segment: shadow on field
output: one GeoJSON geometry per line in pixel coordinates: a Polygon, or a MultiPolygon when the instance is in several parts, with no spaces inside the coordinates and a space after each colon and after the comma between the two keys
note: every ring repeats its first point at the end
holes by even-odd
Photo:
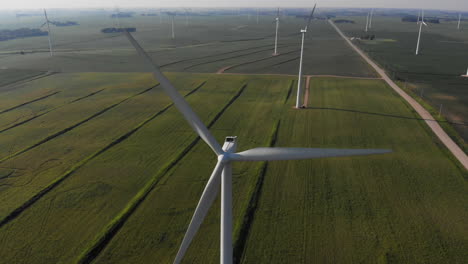
{"type": "Polygon", "coordinates": [[[362,114],[379,116],[386,117],[404,119],[422,121],[431,121],[445,123],[454,124],[452,125],[468,126],[468,124],[466,123],[460,123],[448,121],[439,120],[431,119],[427,119],[412,117],[395,115],[391,114],[379,113],[369,112],[350,109],[333,108],[325,107],[308,107],[305,109],[312,110],[326,110],[339,111],[355,113],[362,114]]]}

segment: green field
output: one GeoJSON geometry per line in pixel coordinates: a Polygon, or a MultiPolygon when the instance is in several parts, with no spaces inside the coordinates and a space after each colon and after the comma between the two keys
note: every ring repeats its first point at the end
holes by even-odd
{"type": "MultiPolygon", "coordinates": [[[[136,37],[155,60],[167,71],[213,73],[226,66],[236,66],[227,72],[270,73],[297,74],[300,51],[300,29],[304,27],[305,20],[286,15],[281,21],[278,44],[280,56],[273,57],[275,27],[272,15],[261,15],[257,25],[256,20],[241,16],[195,16],[190,18],[190,24],[186,24],[185,17],[176,17],[175,24],[176,39],[172,41],[170,19],[165,15],[160,23],[159,17],[147,17],[137,16],[133,18],[121,19],[120,23],[125,26],[137,27],[136,37]]],[[[116,22],[106,15],[84,15],[66,18],[80,22],[80,26],[59,28],[53,27],[53,40],[56,55],[49,59],[47,37],[37,37],[0,42],[0,49],[5,56],[0,56],[0,66],[15,69],[31,69],[66,72],[112,72],[145,71],[134,55],[134,51],[124,36],[116,34],[100,34],[100,28],[115,26],[116,22]],[[22,50],[26,51],[25,55],[15,54],[22,50]]],[[[374,71],[354,53],[327,22],[323,20],[314,22],[311,26],[311,33],[306,38],[304,68],[306,74],[321,74],[374,77],[374,71]]],[[[40,17],[23,18],[22,25],[33,25],[42,21],[40,17]]],[[[17,26],[14,22],[11,27],[17,26]]]]}
{"type": "MultiPolygon", "coordinates": [[[[170,38],[170,18],[166,15],[110,19],[111,10],[82,12],[50,10],[50,19],[78,21],[81,25],[73,27],[53,27],[54,57],[49,56],[47,37],[24,38],[0,42],[0,263],[172,263],[195,208],[216,161],[211,149],[198,138],[144,66],[124,35],[99,33],[101,28],[115,26],[138,27],[134,35],[220,142],[227,136],[238,136],[238,151],[261,146],[335,148],[373,148],[392,149],[394,153],[383,155],[281,162],[237,163],[233,167],[234,263],[464,263],[468,257],[468,195],[468,173],[438,139],[413,109],[382,80],[343,40],[326,20],[313,20],[305,41],[304,74],[311,75],[308,109],[295,110],[300,41],[299,30],[306,22],[286,10],[281,18],[278,56],[272,56],[274,39],[274,11],[261,13],[258,25],[254,17],[240,14],[190,16],[176,15],[176,40],[170,38]],[[223,68],[225,74],[215,74],[223,68]]],[[[431,24],[423,33],[422,56],[413,56],[417,26],[377,12],[371,33],[378,37],[374,41],[354,41],[384,68],[403,88],[417,98],[421,93],[435,119],[466,122],[468,81],[459,77],[466,65],[467,28],[456,32],[454,23],[431,24]],[[443,117],[436,117],[439,104],[443,104],[443,117]]],[[[217,199],[187,253],[183,263],[219,263],[220,203],[217,199]]],[[[0,13],[0,29],[41,26],[42,16],[16,17],[12,13],[0,13]]],[[[364,17],[343,15],[357,24],[337,24],[349,36],[362,36],[364,17]]],[[[456,125],[455,129],[466,139],[466,126],[456,125]]],[[[458,137],[448,123],[440,123],[453,136],[458,137]]]]}
{"type": "MultiPolygon", "coordinates": [[[[442,104],[442,115],[454,123],[453,126],[467,142],[468,138],[468,94],[466,88],[468,84],[468,78],[462,78],[461,75],[466,73],[468,67],[466,50],[468,46],[468,24],[465,20],[461,25],[461,29],[457,30],[455,22],[442,22],[438,24],[429,24],[428,27],[423,27],[419,57],[414,55],[419,27],[414,23],[401,22],[401,18],[376,16],[373,21],[373,26],[368,34],[375,34],[377,40],[371,41],[354,41],[377,62],[387,70],[394,80],[407,81],[407,86],[416,96],[421,97],[434,108],[438,113],[442,104]]],[[[346,19],[354,20],[356,24],[337,24],[349,37],[359,37],[364,35],[365,17],[346,17],[346,19]]],[[[434,15],[429,12],[429,16],[434,15]]]]}
{"type": "MultiPolygon", "coordinates": [[[[234,167],[235,258],[244,263],[322,262],[332,259],[338,263],[392,261],[422,263],[460,262],[467,257],[463,219],[467,217],[466,174],[441,146],[425,125],[391,89],[378,80],[359,80],[328,78],[313,78],[310,97],[311,108],[301,111],[294,110],[295,79],[290,77],[198,74],[169,74],[171,79],[220,142],[227,135],[239,135],[239,150],[259,146],[392,148],[393,154],[370,157],[342,158],[298,162],[240,163],[234,167]]],[[[159,88],[147,89],[157,84],[146,74],[85,73],[81,74],[59,74],[36,80],[37,91],[24,84],[24,98],[33,98],[54,88],[49,84],[68,82],[70,86],[55,87],[60,94],[32,103],[29,107],[47,106],[50,112],[1,133],[2,145],[13,146],[13,150],[26,150],[1,162],[0,197],[2,204],[0,218],[0,254],[6,263],[68,263],[93,259],[97,263],[170,263],[174,257],[204,185],[214,165],[215,158],[205,144],[198,139],[159,88]],[[12,137],[16,132],[24,141],[12,137]]],[[[217,201],[188,252],[185,263],[216,263],[218,258],[219,205],[217,201]]],[[[7,113],[22,115],[21,107],[7,113]]]]}

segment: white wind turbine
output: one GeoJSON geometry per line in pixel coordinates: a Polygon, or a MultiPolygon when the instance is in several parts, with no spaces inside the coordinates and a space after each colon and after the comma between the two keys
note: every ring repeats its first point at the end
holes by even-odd
{"type": "Polygon", "coordinates": [[[172,26],[172,39],[175,39],[175,34],[174,21],[175,13],[171,15],[172,20],[171,18],[172,26]]]}
{"type": "Polygon", "coordinates": [[[427,25],[424,21],[424,10],[422,10],[421,15],[422,13],[421,17],[421,21],[417,22],[419,23],[419,30],[417,43],[416,50],[415,54],[418,55],[419,55],[420,43],[422,28],[423,25],[427,26],[427,25]]]}
{"type": "Polygon", "coordinates": [[[372,22],[374,11],[374,9],[371,9],[369,19],[369,29],[373,28],[372,27],[372,22]]]}
{"type": "Polygon", "coordinates": [[[257,26],[259,23],[259,10],[257,7],[257,11],[256,22],[257,26]]]}
{"type": "Polygon", "coordinates": [[[297,95],[296,102],[296,106],[294,106],[298,109],[301,108],[302,104],[301,99],[303,93],[302,90],[302,69],[303,61],[304,45],[305,33],[307,33],[308,26],[309,26],[314,13],[315,12],[316,4],[315,4],[313,9],[311,12],[310,16],[309,16],[307,24],[305,28],[300,30],[300,32],[302,35],[301,49],[300,58],[299,69],[298,80],[297,95]]]}
{"type": "Polygon", "coordinates": [[[182,242],[174,262],[178,264],[182,259],[191,242],[194,237],[221,188],[221,246],[220,263],[225,264],[231,264],[233,256],[232,253],[232,163],[240,161],[264,161],[287,160],[298,160],[331,157],[337,157],[361,155],[382,154],[391,152],[390,150],[378,149],[328,149],[306,148],[256,148],[240,152],[236,152],[237,142],[237,137],[227,137],[222,148],[200,119],[161,71],[158,65],[154,63],[129,32],[125,31],[127,37],[160,84],[164,90],[174,103],[175,107],[181,112],[186,120],[197,134],[205,141],[214,152],[218,161],[206,185],[182,242]]]}
{"type": "Polygon", "coordinates": [[[366,19],[365,32],[368,32],[369,23],[369,19],[370,13],[367,13],[366,19]]]}
{"type": "Polygon", "coordinates": [[[44,13],[46,22],[45,23],[47,24],[48,30],[48,38],[49,46],[50,56],[53,56],[53,51],[51,37],[50,22],[47,15],[46,9],[44,9],[44,13]]]}
{"type": "Polygon", "coordinates": [[[458,22],[457,29],[459,30],[460,29],[461,19],[462,14],[460,13],[459,12],[458,22]]]}
{"type": "Polygon", "coordinates": [[[279,19],[280,14],[279,11],[279,7],[277,10],[277,15],[275,20],[276,20],[275,43],[274,51],[273,55],[275,56],[278,55],[277,48],[278,38],[279,22],[280,17],[279,19]]]}

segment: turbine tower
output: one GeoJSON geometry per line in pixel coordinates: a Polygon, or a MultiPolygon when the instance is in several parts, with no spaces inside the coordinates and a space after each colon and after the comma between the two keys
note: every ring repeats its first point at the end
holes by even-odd
{"type": "Polygon", "coordinates": [[[379,149],[329,149],[307,148],[281,148],[277,147],[267,148],[256,148],[240,152],[236,152],[237,142],[237,137],[230,136],[226,138],[222,148],[214,137],[185,100],[178,92],[156,64],[152,60],[128,31],[125,31],[125,34],[140,56],[146,64],[167,94],[192,128],[200,137],[213,151],[217,157],[218,161],[207,183],[200,199],[178,252],[174,261],[176,264],[180,263],[185,253],[213,203],[220,189],[221,189],[221,229],[220,264],[231,264],[233,259],[232,250],[232,163],[242,161],[265,161],[288,160],[297,160],[332,157],[338,157],[362,155],[382,154],[391,152],[391,150],[379,149]]]}
{"type": "Polygon", "coordinates": [[[459,15],[457,29],[459,30],[460,29],[461,19],[462,14],[460,13],[459,15]]]}
{"type": "Polygon", "coordinates": [[[296,109],[300,109],[302,105],[301,98],[303,93],[302,90],[302,69],[303,61],[304,45],[305,35],[307,32],[308,26],[309,26],[314,13],[315,12],[316,4],[315,4],[313,9],[308,19],[308,21],[304,29],[301,29],[300,32],[302,35],[301,47],[300,60],[299,66],[298,83],[297,91],[296,104],[296,109]]]}
{"type": "Polygon", "coordinates": [[[50,22],[47,15],[46,9],[44,9],[44,13],[46,22],[45,23],[47,24],[48,30],[48,38],[49,46],[50,56],[53,56],[53,51],[51,37],[50,22]]]}
{"type": "Polygon", "coordinates": [[[366,17],[366,21],[365,32],[368,32],[369,23],[369,19],[370,13],[368,13],[366,17]]]}
{"type": "Polygon", "coordinates": [[[372,27],[372,21],[373,17],[374,9],[371,9],[370,13],[369,22],[369,29],[373,28],[372,27]]]}
{"type": "Polygon", "coordinates": [[[257,11],[256,22],[258,26],[259,23],[259,10],[257,7],[257,11]]]}
{"type": "Polygon", "coordinates": [[[417,22],[419,23],[419,30],[417,43],[416,50],[415,54],[418,55],[419,55],[420,43],[422,28],[423,25],[427,26],[427,25],[424,21],[424,10],[422,10],[421,15],[422,13],[421,17],[421,21],[417,22]]]}
{"type": "Polygon", "coordinates": [[[172,39],[175,39],[175,35],[174,20],[175,14],[172,14],[172,20],[171,18],[172,26],[172,39]]]}
{"type": "Polygon", "coordinates": [[[278,55],[277,50],[278,37],[279,23],[279,7],[277,10],[277,15],[275,21],[276,19],[276,27],[275,40],[275,44],[273,56],[274,56],[278,55]]]}

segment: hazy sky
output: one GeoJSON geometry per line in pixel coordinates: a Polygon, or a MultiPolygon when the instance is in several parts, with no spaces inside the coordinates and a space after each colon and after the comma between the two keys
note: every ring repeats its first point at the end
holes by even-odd
{"type": "MultiPolygon", "coordinates": [[[[168,0],[164,1],[158,0],[1,0],[0,9],[48,8],[102,7],[107,7],[112,8],[116,6],[123,7],[167,7],[171,6],[186,7],[201,7],[260,6],[304,7],[312,6],[315,0],[220,0],[168,0]]],[[[463,10],[468,11],[468,0],[372,0],[318,0],[318,6],[327,7],[374,7],[397,8],[419,8],[423,7],[429,9],[463,10]]]]}

